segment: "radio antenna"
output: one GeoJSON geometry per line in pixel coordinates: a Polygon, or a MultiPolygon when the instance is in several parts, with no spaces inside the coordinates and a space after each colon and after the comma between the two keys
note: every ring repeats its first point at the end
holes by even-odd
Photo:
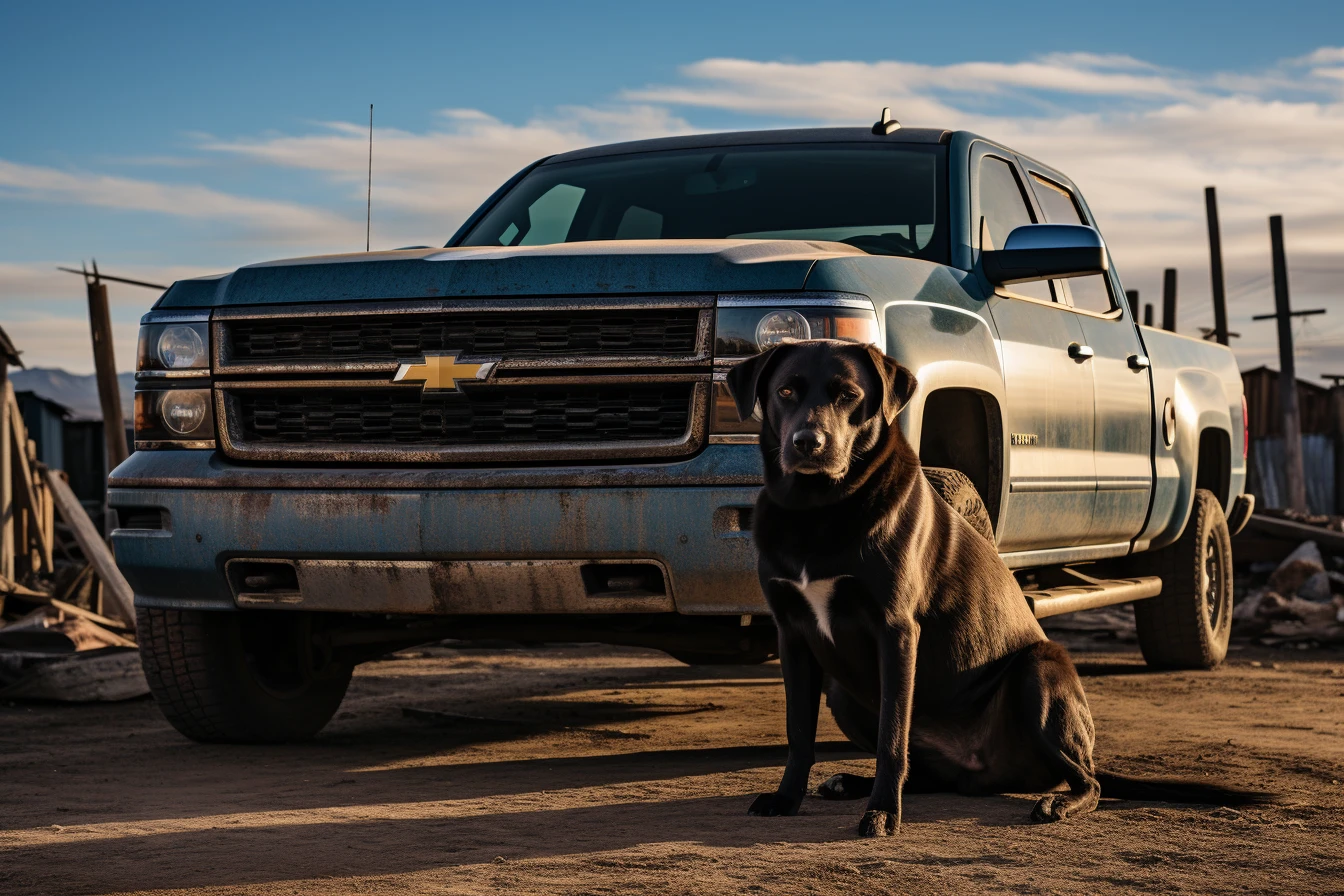
{"type": "Polygon", "coordinates": [[[366,252],[370,251],[371,217],[371,190],[373,135],[373,116],[374,106],[371,102],[369,116],[368,176],[366,200],[366,252]]]}

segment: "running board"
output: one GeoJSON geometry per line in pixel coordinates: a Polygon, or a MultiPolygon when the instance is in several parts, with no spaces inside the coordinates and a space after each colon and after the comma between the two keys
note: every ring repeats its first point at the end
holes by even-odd
{"type": "Polygon", "coordinates": [[[1112,579],[1098,579],[1068,568],[1058,571],[1062,576],[1073,581],[1053,587],[1024,590],[1024,595],[1037,619],[1078,611],[1113,605],[1158,596],[1163,586],[1159,576],[1112,579]]]}

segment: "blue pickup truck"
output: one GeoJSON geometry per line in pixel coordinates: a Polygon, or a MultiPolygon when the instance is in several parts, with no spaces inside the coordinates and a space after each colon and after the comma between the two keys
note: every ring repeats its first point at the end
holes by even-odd
{"type": "Polygon", "coordinates": [[[718,134],[639,141],[543,158],[498,188],[443,247],[281,260],[171,285],[141,322],[135,403],[136,452],[109,477],[115,554],[134,592],[145,672],[164,714],[189,738],[255,743],[311,737],[336,712],[357,662],[441,637],[600,642],[657,647],[686,662],[762,663],[773,655],[775,633],[755,576],[751,510],[762,480],[756,420],[739,421],[723,381],[730,365],[784,339],[831,338],[873,342],[915,372],[921,387],[900,422],[939,491],[995,542],[1038,616],[1132,600],[1150,664],[1208,668],[1223,659],[1231,621],[1231,533],[1246,521],[1245,408],[1237,369],[1227,348],[1136,325],[1092,213],[1063,173],[972,133],[900,127],[885,119],[873,127],[718,134]]]}

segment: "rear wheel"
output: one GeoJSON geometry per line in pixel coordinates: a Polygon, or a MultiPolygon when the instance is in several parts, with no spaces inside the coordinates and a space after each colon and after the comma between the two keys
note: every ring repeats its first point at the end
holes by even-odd
{"type": "Polygon", "coordinates": [[[1225,659],[1230,638],[1233,595],[1231,542],[1221,505],[1211,491],[1200,489],[1195,494],[1191,517],[1180,539],[1169,547],[1140,557],[1145,571],[1163,578],[1160,595],[1134,603],[1138,641],[1148,665],[1158,668],[1185,669],[1207,669],[1215,667],[1225,659]]]}
{"type": "Polygon", "coordinates": [[[958,470],[948,468],[924,467],[923,472],[927,480],[937,493],[955,510],[962,516],[984,537],[993,544],[995,540],[992,521],[981,496],[969,478],[958,470]]]}
{"type": "Polygon", "coordinates": [[[182,734],[196,741],[220,743],[270,743],[305,740],[316,734],[336,712],[348,687],[353,667],[317,650],[313,637],[313,613],[277,611],[221,612],[143,608],[137,610],[138,637],[145,676],[163,714],[182,734]]]}

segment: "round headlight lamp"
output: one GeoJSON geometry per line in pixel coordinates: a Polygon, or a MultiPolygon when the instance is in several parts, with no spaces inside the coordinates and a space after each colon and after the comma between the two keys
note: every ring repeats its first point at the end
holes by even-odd
{"type": "Polygon", "coordinates": [[[159,415],[164,427],[179,436],[189,436],[198,431],[206,420],[209,409],[205,390],[170,390],[163,393],[159,405],[159,415]]]}
{"type": "Polygon", "coordinates": [[[157,357],[165,369],[182,369],[196,367],[206,353],[203,341],[194,327],[177,325],[165,327],[158,338],[156,349],[157,357]]]}
{"type": "Polygon", "coordinates": [[[756,325],[755,338],[758,347],[762,350],[778,345],[787,340],[806,340],[811,338],[810,327],[805,317],[798,311],[787,309],[769,311],[756,325]]]}

